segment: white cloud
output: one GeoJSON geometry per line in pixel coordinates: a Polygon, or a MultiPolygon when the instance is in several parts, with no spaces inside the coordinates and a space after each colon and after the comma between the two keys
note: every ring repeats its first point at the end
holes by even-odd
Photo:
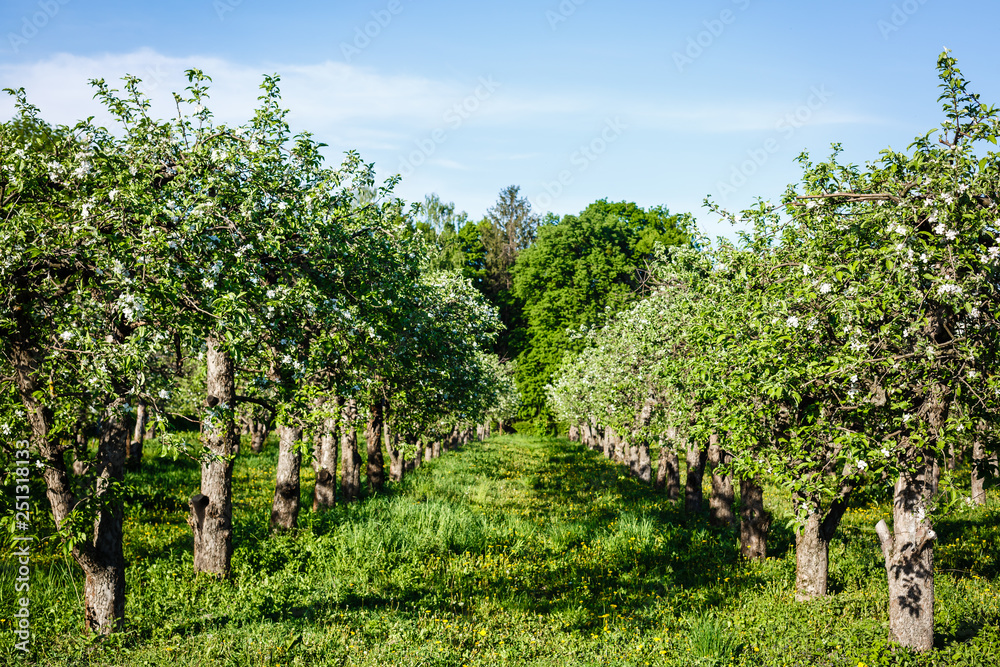
{"type": "MultiPolygon", "coordinates": [[[[122,88],[121,77],[129,73],[143,79],[143,90],[152,98],[154,115],[165,117],[175,114],[172,93],[189,85],[183,71],[198,67],[211,77],[209,107],[220,121],[236,124],[251,118],[265,73],[280,73],[283,105],[292,111],[289,118],[294,129],[307,129],[325,137],[349,134],[351,146],[367,148],[392,148],[406,138],[408,128],[433,127],[440,124],[444,110],[467,93],[457,84],[418,77],[382,75],[367,69],[329,61],[313,65],[270,65],[266,67],[247,66],[212,57],[189,56],[180,58],[165,56],[147,48],[132,53],[89,56],[59,54],[45,60],[24,64],[0,64],[0,87],[25,88],[30,102],[41,109],[43,117],[53,123],[71,124],[91,114],[101,123],[110,123],[110,117],[101,107],[87,81],[103,77],[112,87],[122,88]]],[[[0,117],[9,117],[14,109],[10,99],[0,99],[0,117]]]]}

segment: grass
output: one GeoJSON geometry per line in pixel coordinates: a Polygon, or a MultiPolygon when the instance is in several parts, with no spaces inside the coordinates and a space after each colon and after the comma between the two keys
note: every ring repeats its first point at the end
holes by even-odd
{"type": "Polygon", "coordinates": [[[225,665],[235,667],[273,665],[777,665],[1000,665],[1000,586],[997,559],[1000,548],[1000,507],[961,509],[938,522],[936,632],[938,645],[932,653],[918,657],[886,646],[886,579],[872,526],[889,508],[874,501],[850,510],[831,548],[831,583],[835,594],[824,600],[795,603],[793,537],[776,519],[766,562],[741,562],[736,535],[688,515],[596,454],[564,440],[514,436],[473,444],[428,464],[382,495],[320,513],[309,512],[313,472],[304,467],[301,529],[293,534],[273,537],[267,532],[276,448],[238,457],[234,475],[235,552],[232,583],[192,575],[190,530],[186,523],[187,499],[199,485],[197,465],[149,456],[142,473],[133,476],[125,540],[128,574],[127,631],[108,640],[95,640],[82,635],[82,575],[51,542],[35,545],[31,585],[32,654],[21,656],[4,626],[12,619],[15,569],[7,556],[0,571],[0,663],[51,665],[225,665]]]}

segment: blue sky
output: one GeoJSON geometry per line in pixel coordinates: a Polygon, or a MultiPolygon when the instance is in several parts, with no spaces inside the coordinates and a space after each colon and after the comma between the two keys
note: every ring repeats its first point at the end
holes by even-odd
{"type": "MultiPolygon", "coordinates": [[[[749,206],[757,197],[775,199],[800,174],[794,156],[807,149],[816,160],[827,157],[831,142],[842,142],[847,160],[864,163],[888,146],[899,149],[941,122],[935,66],[937,55],[947,46],[986,103],[1000,103],[1000,59],[995,48],[1000,6],[990,1],[942,0],[807,2],[720,0],[694,3],[591,0],[510,0],[503,2],[384,0],[267,3],[262,0],[175,0],[157,3],[86,0],[5,0],[0,7],[0,87],[23,87],[50,122],[69,123],[88,115],[103,116],[86,82],[94,76],[114,81],[127,72],[142,77],[161,114],[170,113],[170,91],[183,88],[183,69],[199,66],[214,78],[211,107],[221,121],[240,122],[250,117],[263,73],[279,73],[294,129],[311,131],[327,144],[330,160],[354,148],[383,175],[404,174],[396,193],[412,202],[432,191],[479,219],[505,186],[517,184],[539,212],[576,213],[596,199],[626,200],[693,213],[707,234],[732,236],[732,228],[701,207],[706,195],[733,211],[749,206]]],[[[1,100],[0,118],[11,114],[10,100],[1,100]]]]}

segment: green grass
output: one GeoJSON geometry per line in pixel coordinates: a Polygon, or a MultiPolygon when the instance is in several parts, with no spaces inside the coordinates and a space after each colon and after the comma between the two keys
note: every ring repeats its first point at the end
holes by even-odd
{"type": "Polygon", "coordinates": [[[272,536],[267,532],[275,459],[273,443],[262,455],[240,454],[234,474],[236,550],[232,583],[192,575],[190,530],[186,523],[187,498],[198,488],[198,467],[190,462],[148,457],[142,474],[129,477],[134,490],[126,525],[128,576],[127,631],[106,641],[83,637],[82,576],[51,542],[35,545],[31,596],[34,636],[28,659],[13,650],[10,632],[14,568],[6,556],[0,573],[0,664],[77,665],[228,665],[559,665],[982,665],[1000,664],[1000,591],[997,555],[1000,551],[1000,508],[963,509],[938,522],[936,627],[938,647],[930,654],[918,657],[886,646],[886,579],[872,526],[889,508],[877,503],[851,509],[831,550],[831,584],[835,594],[822,601],[795,603],[793,537],[776,519],[769,559],[759,564],[740,561],[736,536],[690,516],[594,453],[560,439],[503,437],[444,454],[383,495],[314,515],[310,510],[312,472],[304,467],[301,529],[292,535],[272,536]]]}

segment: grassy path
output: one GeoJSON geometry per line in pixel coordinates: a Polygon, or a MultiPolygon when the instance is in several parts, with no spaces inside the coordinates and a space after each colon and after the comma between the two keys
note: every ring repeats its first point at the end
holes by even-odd
{"type": "MultiPolygon", "coordinates": [[[[130,561],[127,633],[100,646],[80,637],[79,585],[57,554],[38,566],[35,605],[48,634],[35,641],[38,665],[560,665],[828,665],[925,664],[885,650],[885,579],[870,527],[886,509],[875,505],[852,510],[831,552],[834,598],[807,604],[793,603],[794,563],[788,531],[776,523],[771,560],[750,566],[739,561],[735,535],[690,517],[595,454],[563,440],[505,437],[444,454],[383,496],[316,515],[304,509],[298,534],[274,537],[265,532],[273,485],[274,452],[239,457],[234,478],[237,543],[234,583],[219,583],[191,575],[190,534],[185,522],[186,499],[197,485],[196,465],[156,459],[133,482],[138,491],[127,525],[126,554],[130,561]]],[[[939,575],[939,664],[1000,664],[1000,607],[996,553],[1000,545],[999,512],[994,508],[943,521],[939,568],[962,571],[939,575]]],[[[311,480],[306,475],[302,498],[311,498],[311,480]]],[[[3,644],[0,662],[13,657],[9,644],[3,644]]]]}

